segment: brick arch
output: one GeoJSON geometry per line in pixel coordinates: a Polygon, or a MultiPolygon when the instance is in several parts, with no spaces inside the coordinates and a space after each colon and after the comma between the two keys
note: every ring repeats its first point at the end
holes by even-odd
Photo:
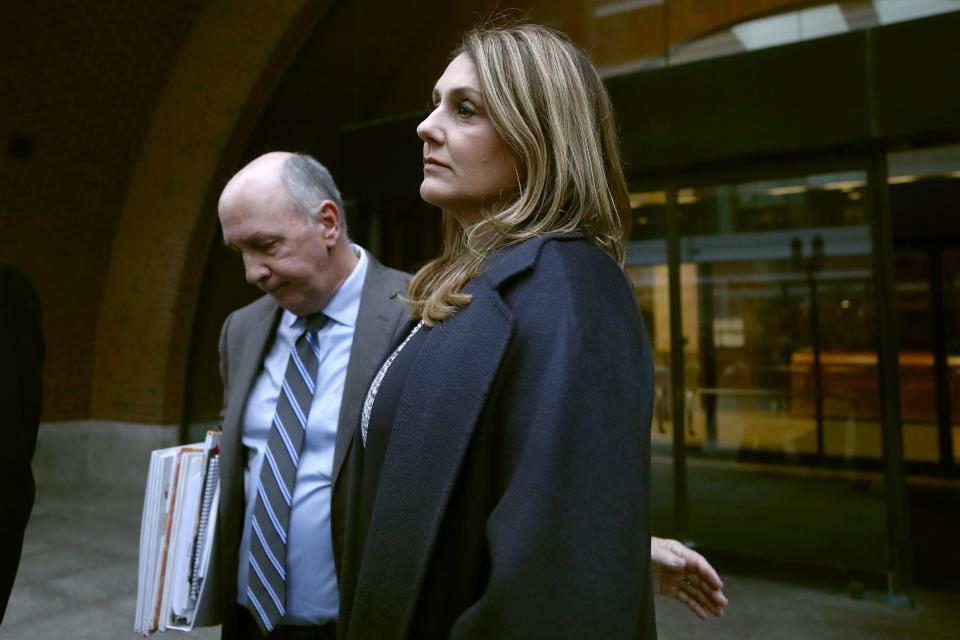
{"type": "Polygon", "coordinates": [[[236,163],[281,74],[331,2],[327,0],[293,0],[281,3],[264,3],[257,0],[210,0],[200,15],[161,96],[131,178],[113,244],[96,333],[91,392],[91,418],[172,425],[180,420],[191,327],[207,251],[216,228],[214,209],[218,189],[236,163]]]}

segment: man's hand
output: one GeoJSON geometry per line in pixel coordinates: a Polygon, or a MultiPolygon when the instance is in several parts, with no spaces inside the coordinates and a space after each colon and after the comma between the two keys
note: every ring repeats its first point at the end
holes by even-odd
{"type": "Polygon", "coordinates": [[[709,613],[721,617],[728,602],[722,591],[723,584],[717,573],[702,555],[675,540],[651,537],[651,570],[654,589],[657,594],[663,596],[672,596],[684,604],[702,619],[706,619],[709,613]]]}

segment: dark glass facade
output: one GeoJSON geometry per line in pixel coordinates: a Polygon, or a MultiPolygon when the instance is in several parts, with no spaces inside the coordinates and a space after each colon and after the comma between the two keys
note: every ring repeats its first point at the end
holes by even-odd
{"type": "MultiPolygon", "coordinates": [[[[797,163],[789,160],[728,170],[692,172],[632,193],[633,228],[626,266],[652,339],[657,378],[653,436],[655,520],[658,532],[687,538],[711,551],[840,570],[845,576],[890,574],[890,548],[911,544],[887,526],[893,489],[932,482],[956,495],[960,382],[960,145],[944,144],[891,151],[878,158],[887,168],[885,184],[878,184],[868,158],[797,163]],[[875,242],[880,193],[891,205],[895,303],[884,308],[875,242]],[[899,372],[882,370],[880,315],[892,309],[899,332],[896,355],[899,372]],[[895,374],[900,398],[899,424],[885,424],[881,382],[895,374]],[[906,473],[890,476],[885,432],[891,428],[901,436],[906,473]]],[[[928,526],[913,508],[921,539],[929,539],[928,526]]],[[[925,578],[937,571],[920,567],[925,578]]]]}

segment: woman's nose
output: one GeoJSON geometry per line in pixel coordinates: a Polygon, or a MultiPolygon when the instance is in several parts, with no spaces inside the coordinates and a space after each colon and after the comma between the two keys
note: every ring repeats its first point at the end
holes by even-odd
{"type": "Polygon", "coordinates": [[[439,107],[431,111],[427,116],[417,127],[417,134],[419,138],[425,142],[438,143],[442,141],[442,132],[437,122],[439,107]]]}

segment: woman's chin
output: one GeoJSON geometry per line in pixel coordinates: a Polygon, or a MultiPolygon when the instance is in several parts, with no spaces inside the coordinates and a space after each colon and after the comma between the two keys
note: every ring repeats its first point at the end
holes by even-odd
{"type": "Polygon", "coordinates": [[[448,199],[443,197],[442,192],[429,183],[429,179],[425,179],[421,184],[420,189],[420,193],[421,199],[427,203],[441,208],[444,209],[448,199]]]}

